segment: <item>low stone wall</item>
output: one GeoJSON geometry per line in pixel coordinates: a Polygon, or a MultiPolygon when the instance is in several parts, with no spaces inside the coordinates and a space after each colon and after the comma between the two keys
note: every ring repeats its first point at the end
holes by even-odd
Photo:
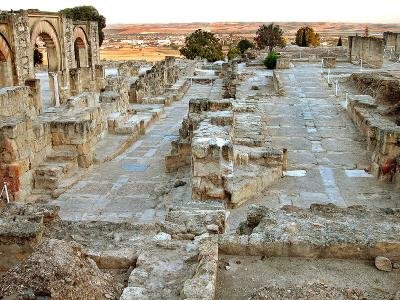
{"type": "Polygon", "coordinates": [[[219,235],[219,253],[231,255],[249,255],[271,257],[295,257],[318,258],[353,259],[372,260],[377,256],[383,256],[395,261],[400,261],[400,241],[397,234],[400,224],[398,209],[369,209],[359,206],[348,208],[339,208],[331,204],[327,205],[312,204],[309,210],[291,206],[286,206],[278,210],[274,210],[258,206],[251,206],[248,213],[247,221],[243,223],[236,234],[219,235]],[[392,230],[387,230],[389,223],[392,230]],[[370,221],[374,220],[372,227],[370,221]]]}
{"type": "Polygon", "coordinates": [[[30,87],[22,86],[17,86],[15,87],[0,88],[0,116],[5,117],[9,117],[28,116],[32,118],[36,116],[38,112],[36,106],[36,102],[34,96],[34,91],[30,87]]]}
{"type": "Polygon", "coordinates": [[[286,57],[290,59],[301,60],[310,60],[310,62],[320,62],[322,58],[327,56],[334,57],[338,59],[342,59],[346,58],[348,53],[347,48],[343,46],[331,47],[301,47],[293,45],[283,48],[278,48],[277,51],[286,57]]]}
{"type": "Polygon", "coordinates": [[[135,103],[146,103],[146,97],[150,98],[164,93],[167,87],[175,83],[178,78],[178,69],[175,65],[175,57],[166,57],[166,59],[160,62],[155,63],[153,67],[144,74],[140,75],[138,79],[131,85],[130,92],[130,102],[135,103]]]}
{"type": "Polygon", "coordinates": [[[378,102],[386,103],[390,105],[395,105],[400,103],[400,80],[392,75],[388,73],[384,72],[376,72],[372,73],[354,73],[349,77],[349,81],[356,86],[360,93],[369,95],[373,97],[378,100],[378,102]]]}
{"type": "Polygon", "coordinates": [[[277,59],[276,68],[277,69],[289,69],[290,67],[290,59],[286,57],[280,57],[277,59]]]}
{"type": "Polygon", "coordinates": [[[323,64],[323,68],[335,68],[336,66],[336,58],[334,57],[323,57],[322,60],[323,64]]]}
{"type": "Polygon", "coordinates": [[[24,199],[31,191],[33,187],[33,169],[40,164],[51,150],[52,144],[50,125],[37,122],[21,117],[15,118],[3,118],[0,122],[0,155],[1,159],[0,170],[0,183],[6,182],[10,193],[11,199],[16,200],[24,199]]]}
{"type": "Polygon", "coordinates": [[[350,36],[348,37],[349,43],[348,51],[349,60],[350,62],[359,64],[362,59],[363,64],[374,68],[378,68],[382,67],[383,63],[384,45],[384,40],[379,38],[372,37],[350,36]]]}
{"type": "Polygon", "coordinates": [[[99,140],[103,131],[107,129],[105,127],[106,125],[105,120],[102,120],[100,107],[90,107],[80,111],[72,117],[60,117],[51,121],[50,126],[51,126],[52,144],[55,147],[63,147],[78,153],[78,163],[80,167],[88,168],[93,162],[93,151],[95,143],[99,140]]]}
{"type": "Polygon", "coordinates": [[[3,210],[0,205],[0,251],[3,255],[0,255],[0,271],[5,271],[26,259],[35,251],[37,247],[42,241],[45,227],[54,220],[58,218],[59,207],[43,205],[33,205],[19,206],[11,205],[3,210]]]}
{"type": "Polygon", "coordinates": [[[185,281],[183,289],[181,293],[183,299],[196,299],[213,300],[215,297],[215,293],[217,277],[218,263],[218,242],[216,238],[210,238],[208,239],[204,239],[200,241],[198,259],[199,263],[195,273],[193,277],[185,281]]]}
{"type": "Polygon", "coordinates": [[[400,189],[400,169],[399,165],[400,151],[400,127],[389,118],[382,115],[378,109],[378,106],[373,98],[367,95],[358,95],[356,96],[349,96],[348,112],[353,121],[363,135],[367,140],[368,149],[371,153],[371,172],[378,178],[385,181],[394,182],[400,189]]]}

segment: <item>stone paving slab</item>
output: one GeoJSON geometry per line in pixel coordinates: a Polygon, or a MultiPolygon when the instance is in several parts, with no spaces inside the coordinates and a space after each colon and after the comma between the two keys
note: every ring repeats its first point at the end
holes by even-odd
{"type": "MultiPolygon", "coordinates": [[[[129,221],[143,223],[153,223],[157,220],[163,219],[168,201],[162,196],[163,192],[158,190],[160,186],[166,185],[168,181],[174,179],[165,174],[164,157],[170,150],[170,140],[177,135],[183,117],[187,114],[188,102],[190,98],[206,97],[212,88],[217,90],[217,86],[194,84],[189,90],[182,101],[173,103],[170,107],[165,108],[166,116],[155,124],[150,126],[145,135],[128,148],[125,152],[111,161],[96,166],[88,173],[87,177],[70,190],[63,194],[54,202],[60,206],[60,215],[63,220],[97,220],[115,222],[129,221]]],[[[187,195],[184,191],[177,189],[176,193],[187,195]]],[[[180,189],[187,189],[186,186],[180,189]]]]}

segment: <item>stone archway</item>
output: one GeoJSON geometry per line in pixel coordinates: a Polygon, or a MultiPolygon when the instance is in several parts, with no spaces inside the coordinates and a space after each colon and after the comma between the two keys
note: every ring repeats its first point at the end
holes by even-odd
{"type": "Polygon", "coordinates": [[[12,64],[11,53],[9,45],[7,41],[4,36],[0,33],[0,87],[5,87],[14,85],[13,84],[13,79],[12,64]]]}
{"type": "Polygon", "coordinates": [[[42,98],[44,106],[58,106],[60,103],[59,88],[59,75],[62,65],[60,43],[57,33],[53,26],[47,20],[41,20],[34,24],[31,31],[31,42],[32,48],[34,48],[39,36],[44,43],[46,48],[48,68],[48,76],[43,77],[43,74],[37,75],[41,81],[42,98]]]}
{"type": "Polygon", "coordinates": [[[77,68],[88,67],[89,65],[89,53],[88,49],[89,47],[86,35],[84,31],[81,27],[75,27],[73,37],[74,35],[74,51],[76,64],[77,68]]]}

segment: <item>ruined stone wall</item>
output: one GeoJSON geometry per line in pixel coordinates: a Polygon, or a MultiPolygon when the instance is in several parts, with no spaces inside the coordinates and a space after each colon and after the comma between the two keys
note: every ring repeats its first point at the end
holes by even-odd
{"type": "Polygon", "coordinates": [[[383,38],[385,43],[385,47],[389,47],[393,48],[396,52],[399,51],[400,51],[400,33],[388,32],[384,32],[383,34],[383,38]]]}
{"type": "Polygon", "coordinates": [[[392,75],[386,72],[378,72],[374,73],[354,73],[349,77],[349,81],[356,86],[360,93],[369,95],[373,97],[378,100],[378,102],[386,103],[392,106],[400,103],[400,80],[392,75]]]}
{"type": "Polygon", "coordinates": [[[179,68],[175,64],[175,57],[166,57],[166,59],[160,62],[155,63],[155,65],[143,75],[140,75],[136,82],[131,86],[130,97],[130,102],[137,103],[148,102],[145,100],[148,100],[155,96],[163,94],[169,86],[176,82],[178,78],[179,72],[179,68]]]}
{"type": "Polygon", "coordinates": [[[371,172],[378,178],[385,181],[394,182],[400,189],[400,128],[389,116],[385,116],[382,111],[378,109],[378,104],[370,95],[356,95],[349,97],[348,109],[349,115],[362,134],[367,140],[367,147],[371,154],[371,172]]]}
{"type": "Polygon", "coordinates": [[[35,106],[35,100],[33,96],[32,91],[29,87],[19,86],[17,87],[13,87],[0,89],[0,117],[28,117],[32,118],[36,117],[37,113],[35,106]]]}
{"type": "Polygon", "coordinates": [[[349,46],[348,50],[349,56],[349,61],[353,63],[360,63],[361,58],[364,65],[367,65],[371,67],[378,68],[382,67],[383,63],[384,44],[384,40],[379,38],[372,37],[348,36],[349,46]]]}
{"type": "MultiPolygon", "coordinates": [[[[49,60],[49,71],[57,75],[57,83],[50,78],[50,88],[51,92],[58,91],[61,105],[65,103],[70,95],[75,95],[80,92],[78,85],[83,85],[83,91],[89,90],[96,91],[103,86],[98,83],[100,78],[96,68],[100,61],[99,55],[98,34],[97,22],[85,22],[73,21],[58,13],[41,12],[36,10],[27,10],[16,12],[2,12],[0,15],[0,32],[10,46],[12,55],[11,66],[7,68],[7,83],[13,85],[24,85],[25,81],[35,78],[35,72],[33,62],[34,39],[38,36],[42,37],[46,44],[49,60]],[[74,29],[78,25],[84,30],[83,37],[87,43],[86,48],[89,64],[90,72],[87,77],[85,71],[80,83],[72,83],[73,87],[71,93],[71,80],[70,75],[74,76],[76,72],[69,72],[77,66],[76,61],[74,47],[75,38],[74,29]]],[[[80,76],[71,79],[76,81],[80,76]]],[[[53,102],[55,103],[56,96],[53,96],[53,102]]]]}
{"type": "Polygon", "coordinates": [[[81,167],[86,168],[93,164],[94,154],[93,152],[94,146],[101,136],[102,133],[105,129],[105,123],[101,116],[101,107],[92,107],[81,111],[75,118],[73,118],[66,116],[65,118],[61,117],[55,120],[51,121],[51,127],[52,143],[54,147],[61,146],[66,147],[78,154],[78,165],[81,167]]]}
{"type": "Polygon", "coordinates": [[[348,52],[346,47],[342,46],[330,47],[302,47],[291,45],[284,48],[278,48],[277,51],[284,57],[292,59],[308,59],[311,61],[320,61],[324,57],[329,56],[343,59],[347,57],[348,52]]]}
{"type": "Polygon", "coordinates": [[[7,183],[11,198],[15,200],[20,200],[25,198],[31,191],[33,187],[33,171],[45,158],[51,150],[52,144],[49,124],[38,123],[31,120],[18,117],[4,119],[0,124],[0,153],[1,157],[0,172],[0,181],[7,183]]]}

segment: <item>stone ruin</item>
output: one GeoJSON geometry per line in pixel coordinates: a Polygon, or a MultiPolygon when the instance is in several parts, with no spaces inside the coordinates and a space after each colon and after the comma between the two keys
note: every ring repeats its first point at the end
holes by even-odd
{"type": "Polygon", "coordinates": [[[400,149],[400,89],[400,79],[388,73],[373,73],[369,74],[352,74],[349,79],[352,84],[356,84],[359,90],[366,94],[349,96],[348,110],[352,119],[362,134],[366,137],[368,150],[371,154],[371,172],[378,178],[383,181],[392,182],[398,187],[400,187],[400,163],[399,159],[400,149]]]}
{"type": "Polygon", "coordinates": [[[2,13],[0,17],[0,51],[5,61],[1,62],[2,70],[0,84],[5,87],[0,90],[0,148],[1,154],[0,181],[7,183],[11,198],[19,201],[27,199],[32,194],[40,197],[46,194],[56,197],[77,180],[84,170],[97,161],[95,147],[106,134],[128,134],[130,143],[142,133],[149,124],[161,114],[160,108],[140,108],[130,107],[130,103],[167,104],[180,99],[187,88],[187,81],[177,79],[186,72],[187,64],[176,65],[173,57],[152,66],[145,74],[137,76],[137,65],[127,63],[120,67],[122,76],[104,79],[102,66],[99,61],[97,23],[72,21],[59,14],[34,11],[30,10],[10,13],[2,13]],[[38,37],[42,38],[46,44],[48,61],[49,83],[51,94],[51,107],[43,107],[39,78],[35,80],[35,72],[33,64],[33,49],[38,37]]]}
{"type": "Polygon", "coordinates": [[[378,68],[382,67],[383,62],[384,44],[384,40],[381,38],[371,37],[349,36],[348,38],[349,44],[348,48],[349,62],[355,62],[362,63],[371,67],[378,68]]]}
{"type": "Polygon", "coordinates": [[[282,54],[276,70],[267,70],[261,65],[262,53],[248,55],[244,62],[228,62],[217,64],[166,57],[163,61],[152,64],[143,61],[99,62],[96,24],[68,20],[62,15],[29,10],[0,14],[0,55],[2,72],[0,94],[0,181],[7,184],[12,203],[0,199],[0,298],[41,299],[45,298],[110,299],[276,299],[280,298],[349,299],[397,299],[400,294],[400,219],[399,204],[400,172],[399,65],[384,53],[395,41],[394,35],[385,34],[385,39],[349,37],[350,51],[343,47],[299,49],[291,46],[279,50],[282,54]],[[45,41],[49,60],[50,105],[46,104],[41,85],[47,82],[36,78],[32,57],[34,42],[38,35],[45,41]]]}
{"type": "Polygon", "coordinates": [[[244,99],[236,99],[237,64],[224,64],[221,74],[222,94],[220,99],[190,99],[188,116],[182,123],[179,140],[172,142],[171,155],[166,157],[166,167],[169,172],[186,165],[191,164],[191,176],[192,198],[196,200],[223,200],[230,206],[237,206],[261,191],[281,177],[286,167],[287,149],[276,149],[268,145],[266,140],[266,126],[267,120],[257,111],[257,104],[254,100],[244,99]]]}

